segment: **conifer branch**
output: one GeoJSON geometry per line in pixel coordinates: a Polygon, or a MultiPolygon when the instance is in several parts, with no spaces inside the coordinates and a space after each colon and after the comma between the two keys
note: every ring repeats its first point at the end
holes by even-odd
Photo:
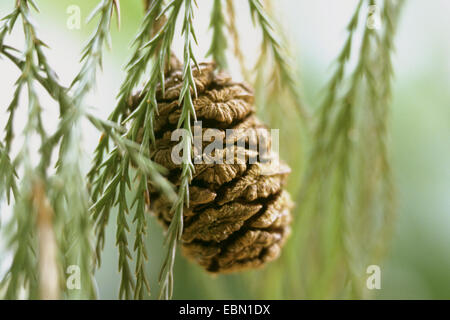
{"type": "MultiPolygon", "coordinates": [[[[13,255],[13,260],[0,287],[6,287],[6,297],[10,299],[18,298],[20,287],[24,286],[28,290],[29,298],[39,298],[38,276],[34,272],[37,268],[38,259],[35,254],[37,247],[33,240],[36,233],[36,220],[33,211],[32,191],[34,181],[40,177],[46,180],[47,176],[45,171],[34,168],[31,159],[31,140],[33,135],[38,135],[43,142],[48,138],[44,129],[40,111],[41,107],[35,85],[36,74],[40,71],[37,66],[36,54],[43,43],[37,38],[34,27],[31,22],[28,4],[35,6],[33,2],[24,2],[17,3],[13,13],[4,18],[5,24],[2,30],[12,31],[17,20],[21,17],[25,42],[24,57],[22,73],[16,83],[16,90],[12,101],[8,109],[10,115],[5,129],[6,133],[6,147],[3,151],[3,160],[9,160],[9,154],[14,135],[12,123],[18,106],[19,96],[22,90],[26,90],[28,98],[28,118],[23,131],[24,143],[12,164],[7,162],[12,168],[14,173],[21,164],[24,172],[23,176],[29,178],[23,180],[22,184],[16,195],[13,217],[8,227],[10,246],[15,248],[13,255]]],[[[4,50],[4,37],[7,32],[1,31],[1,49],[4,50]]],[[[11,174],[5,178],[11,181],[11,174]]]]}
{"type": "Polygon", "coordinates": [[[0,201],[5,195],[9,205],[11,202],[11,196],[17,199],[18,193],[18,188],[16,178],[17,180],[17,173],[14,166],[11,161],[7,151],[0,141],[0,201]]]}
{"type": "MultiPolygon", "coordinates": [[[[86,114],[82,106],[84,97],[91,87],[88,83],[95,80],[96,63],[101,63],[101,46],[107,32],[103,23],[97,32],[90,42],[89,50],[85,54],[86,63],[74,83],[74,93],[69,95],[69,90],[59,84],[56,74],[51,68],[44,53],[45,43],[38,38],[35,27],[32,22],[29,4],[37,10],[36,4],[31,1],[19,1],[12,13],[5,18],[6,22],[0,31],[1,39],[1,53],[8,58],[23,71],[16,85],[17,89],[9,109],[10,115],[6,128],[6,153],[8,153],[14,136],[12,125],[15,111],[19,103],[18,96],[23,88],[28,88],[29,120],[24,130],[25,144],[14,161],[15,166],[24,165],[25,174],[21,178],[23,185],[20,192],[21,196],[16,200],[14,217],[11,226],[16,225],[19,233],[23,220],[19,217],[25,207],[34,208],[27,191],[32,189],[33,181],[44,180],[50,204],[54,209],[55,215],[53,226],[56,230],[59,252],[59,272],[63,272],[64,264],[77,264],[84,275],[82,282],[83,290],[82,296],[91,297],[95,296],[92,280],[91,246],[90,221],[88,214],[89,200],[85,191],[86,184],[83,171],[79,164],[80,144],[81,139],[80,120],[86,114]],[[59,103],[61,120],[58,128],[54,134],[47,136],[41,117],[41,109],[35,87],[37,82],[59,103]],[[11,31],[18,17],[22,19],[26,44],[23,61],[12,54],[18,51],[4,44],[5,30],[11,31]],[[40,134],[42,144],[40,150],[41,161],[35,169],[30,163],[29,138],[34,133],[40,134]],[[53,176],[46,176],[52,154],[59,146],[59,155],[56,172],[53,176]],[[70,181],[72,182],[61,187],[61,181],[70,181]],[[90,55],[97,55],[93,59],[90,55]]],[[[9,295],[16,294],[20,269],[26,270],[27,266],[23,261],[12,265],[7,275],[9,295]]],[[[29,218],[31,225],[27,223],[27,230],[19,237],[14,237],[15,241],[25,241],[34,233],[35,223],[29,218]]],[[[30,285],[30,296],[37,294],[36,286],[30,285]]],[[[112,0],[101,3],[105,7],[114,5],[112,0]]],[[[16,255],[24,255],[19,246],[16,255]]],[[[103,10],[101,20],[105,22],[105,10],[103,10]]],[[[2,155],[3,162],[6,157],[2,155]]]]}
{"type": "MultiPolygon", "coordinates": [[[[262,53],[256,68],[261,71],[262,66],[260,63],[264,61],[264,56],[270,51],[274,59],[276,78],[279,77],[281,87],[285,87],[292,97],[298,112],[306,124],[309,117],[308,113],[304,106],[303,100],[300,94],[297,77],[293,71],[291,59],[287,52],[287,48],[275,31],[275,27],[267,13],[266,13],[260,0],[248,0],[252,17],[254,23],[259,25],[263,36],[262,53]]],[[[280,88],[276,88],[277,91],[280,88]]]]}
{"type": "Polygon", "coordinates": [[[184,18],[182,28],[182,32],[184,36],[184,58],[183,75],[182,79],[183,83],[178,102],[182,107],[181,114],[178,123],[178,128],[185,128],[185,133],[182,137],[182,143],[184,152],[180,182],[178,189],[178,197],[171,210],[175,214],[169,226],[166,242],[168,246],[168,251],[163,263],[159,279],[161,283],[160,298],[168,299],[172,297],[173,293],[173,268],[175,260],[176,248],[178,243],[181,239],[183,231],[183,212],[185,207],[189,207],[189,186],[195,169],[192,160],[192,149],[193,139],[191,125],[191,119],[196,120],[195,108],[193,104],[192,95],[197,96],[197,90],[193,75],[192,66],[194,64],[198,66],[192,51],[192,42],[197,41],[192,23],[193,17],[193,6],[196,5],[195,0],[184,0],[184,18]]]}
{"type": "Polygon", "coordinates": [[[150,286],[146,274],[146,261],[148,260],[148,256],[145,241],[145,237],[147,233],[147,222],[146,205],[149,200],[149,192],[147,182],[145,178],[139,177],[138,186],[138,192],[135,197],[131,206],[131,208],[136,207],[133,222],[136,226],[136,231],[135,229],[136,236],[133,249],[136,253],[135,269],[136,283],[134,294],[134,299],[143,299],[146,293],[150,294],[150,286]],[[142,194],[146,195],[143,198],[142,194]]]}
{"type": "MultiPolygon", "coordinates": [[[[125,224],[124,214],[129,210],[125,197],[116,201],[116,195],[130,186],[128,164],[130,160],[137,166],[136,178],[140,181],[151,181],[155,188],[159,188],[168,199],[174,200],[176,196],[171,185],[161,174],[164,171],[150,160],[151,148],[155,141],[153,126],[155,114],[157,110],[156,93],[158,84],[164,89],[164,76],[174,34],[176,19],[183,1],[173,1],[163,8],[163,0],[156,0],[149,3],[149,9],[144,19],[140,29],[133,43],[135,50],[127,66],[127,76],[121,87],[119,95],[119,101],[109,119],[117,124],[130,123],[129,128],[123,136],[127,141],[137,141],[139,130],[143,131],[137,154],[132,153],[130,157],[122,157],[119,149],[113,149],[105,160],[104,156],[108,147],[111,134],[103,136],[97,148],[93,167],[88,175],[93,187],[91,193],[95,203],[92,210],[96,222],[97,244],[97,257],[100,264],[100,255],[104,242],[104,231],[108,220],[110,209],[119,203],[118,224],[122,224],[117,233],[118,244],[122,242],[119,266],[122,271],[122,277],[120,297],[130,299],[132,292],[135,298],[142,298],[145,288],[149,294],[148,282],[145,275],[144,264],[147,254],[142,236],[137,238],[134,246],[139,262],[136,266],[136,285],[130,272],[126,257],[130,256],[126,249],[124,234],[129,228],[125,224]],[[141,92],[143,96],[141,102],[132,113],[126,116],[133,90],[137,88],[142,76],[152,61],[150,77],[145,84],[141,92]],[[103,168],[102,172],[98,174],[98,168],[103,168]],[[165,13],[168,18],[162,18],[165,13]]],[[[134,221],[138,230],[145,230],[146,226],[143,202],[142,198],[148,193],[146,184],[139,182],[133,203],[136,205],[134,221]]]]}
{"type": "Polygon", "coordinates": [[[92,11],[87,20],[89,22],[93,20],[96,16],[99,16],[99,21],[95,31],[82,51],[82,60],[83,64],[80,71],[75,77],[70,87],[74,90],[73,94],[76,105],[79,105],[83,100],[87,93],[91,90],[97,79],[97,69],[102,67],[103,53],[103,49],[106,44],[111,49],[110,28],[112,16],[114,11],[117,13],[118,21],[120,16],[118,1],[116,0],[102,0],[94,10],[92,11]]]}
{"type": "Polygon", "coordinates": [[[341,261],[350,281],[352,297],[363,297],[361,279],[361,254],[372,257],[375,253],[383,232],[375,228],[378,212],[375,204],[380,205],[385,213],[383,229],[389,228],[387,215],[391,217],[393,212],[392,197],[393,191],[386,145],[386,124],[389,104],[388,99],[382,97],[391,91],[392,66],[391,62],[393,29],[387,17],[393,18],[394,6],[385,0],[383,22],[389,33],[388,39],[380,40],[380,31],[366,24],[356,65],[348,77],[346,70],[352,51],[352,45],[360,20],[367,24],[370,11],[364,19],[360,19],[364,8],[369,8],[376,3],[371,0],[360,0],[347,28],[348,36],[337,59],[337,67],[327,87],[327,94],[320,109],[319,122],[315,132],[315,144],[311,154],[310,165],[304,183],[304,187],[298,200],[308,212],[315,212],[316,217],[325,215],[336,223],[333,229],[320,231],[321,235],[314,237],[324,242],[321,246],[332,245],[334,257],[327,257],[336,264],[322,263],[323,274],[328,274],[330,278],[324,279],[322,286],[316,286],[312,294],[320,295],[327,291],[325,283],[331,283],[333,275],[332,270],[338,268],[337,264],[341,261]],[[327,204],[322,203],[324,198],[333,199],[327,204]],[[306,205],[309,198],[312,208],[306,205]],[[375,149],[368,150],[367,145],[375,149]],[[361,226],[355,229],[355,225],[361,226]]]}
{"type": "Polygon", "coordinates": [[[213,33],[211,44],[207,56],[211,56],[216,63],[219,69],[225,69],[227,66],[226,49],[227,51],[227,39],[224,33],[225,25],[225,20],[223,11],[222,6],[222,0],[214,0],[212,12],[211,17],[210,27],[213,33]]]}

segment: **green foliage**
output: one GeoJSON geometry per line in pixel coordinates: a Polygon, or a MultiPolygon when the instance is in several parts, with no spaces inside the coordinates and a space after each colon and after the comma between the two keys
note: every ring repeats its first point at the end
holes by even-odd
{"type": "Polygon", "coordinates": [[[183,83],[179,99],[179,104],[183,104],[180,117],[178,124],[178,128],[183,127],[188,134],[183,136],[181,142],[185,151],[183,158],[181,178],[180,184],[178,188],[178,197],[172,209],[174,216],[170,224],[168,231],[167,243],[169,248],[161,270],[160,279],[162,286],[160,296],[166,299],[171,298],[173,294],[173,269],[177,243],[181,238],[183,230],[183,211],[185,206],[189,208],[189,185],[191,181],[194,170],[194,166],[192,162],[192,149],[193,139],[191,125],[191,118],[196,120],[195,110],[192,99],[191,90],[196,98],[197,92],[192,69],[192,62],[197,63],[192,53],[192,41],[197,39],[192,25],[194,1],[189,0],[185,0],[184,4],[185,8],[184,18],[182,28],[182,32],[184,36],[184,50],[183,83]]]}
{"type": "MultiPolygon", "coordinates": [[[[37,270],[38,250],[34,242],[28,243],[36,234],[38,226],[34,222],[33,203],[32,188],[42,180],[46,187],[46,197],[54,211],[53,224],[57,243],[56,247],[61,251],[55,255],[60,269],[56,277],[61,277],[68,265],[79,265],[82,276],[82,290],[77,297],[95,297],[95,287],[92,281],[93,264],[91,222],[89,211],[90,202],[82,169],[79,161],[81,135],[80,120],[85,117],[114,142],[116,148],[135,161],[144,172],[160,177],[154,164],[140,154],[140,147],[115,132],[123,130],[112,123],[97,118],[89,113],[83,108],[85,95],[91,89],[96,77],[96,68],[101,65],[102,48],[108,36],[112,12],[117,6],[116,1],[105,0],[101,2],[93,14],[100,15],[100,22],[93,36],[86,47],[83,56],[84,65],[72,84],[70,90],[60,85],[54,72],[48,63],[43,50],[44,44],[38,37],[30,16],[29,3],[36,7],[32,1],[20,1],[11,14],[4,18],[5,22],[1,29],[1,54],[8,58],[22,70],[22,74],[16,84],[17,88],[9,109],[9,118],[6,128],[5,146],[1,144],[1,158],[2,164],[0,177],[5,181],[6,190],[1,189],[9,195],[11,191],[16,195],[14,215],[9,227],[10,239],[10,248],[16,247],[13,262],[1,284],[6,287],[7,298],[17,298],[21,287],[25,285],[29,288],[29,297],[39,297],[36,271],[32,276],[29,270],[37,270]],[[27,88],[29,120],[24,130],[25,142],[17,157],[11,163],[9,155],[14,136],[13,125],[14,115],[19,105],[19,96],[23,88],[27,88]],[[40,84],[59,105],[60,121],[58,128],[51,136],[46,133],[41,118],[41,109],[35,85],[40,84]],[[12,30],[19,17],[22,21],[26,46],[23,52],[24,60],[13,54],[19,51],[4,44],[4,39],[8,31],[12,30]],[[35,134],[39,134],[41,142],[40,153],[41,159],[38,166],[34,167],[30,160],[31,137],[35,134]],[[59,154],[56,164],[56,171],[52,174],[50,169],[52,153],[58,149],[59,154]],[[20,176],[23,185],[18,189],[13,178],[19,167],[24,173],[20,176]],[[32,249],[32,253],[27,253],[23,248],[32,249]]],[[[59,296],[70,295],[61,284],[59,296]]]]}
{"type": "MultiPolygon", "coordinates": [[[[13,262],[3,282],[8,298],[17,298],[22,285],[29,288],[29,298],[36,298],[47,294],[44,292],[38,292],[38,287],[42,291],[43,287],[38,284],[37,264],[41,253],[45,251],[47,245],[64,249],[60,254],[54,254],[52,259],[58,259],[59,270],[48,270],[57,273],[49,276],[58,278],[68,264],[78,264],[83,272],[87,275],[91,274],[90,239],[88,208],[88,199],[83,178],[83,174],[75,155],[79,154],[79,121],[82,111],[74,107],[71,99],[57,81],[56,74],[48,64],[44,51],[45,44],[38,36],[32,20],[29,4],[37,10],[37,6],[31,1],[19,1],[12,13],[5,18],[5,26],[10,31],[14,28],[15,22],[20,18],[23,24],[25,47],[23,51],[24,61],[12,54],[18,51],[3,44],[1,52],[23,71],[16,84],[17,89],[9,108],[9,117],[6,129],[6,144],[5,153],[9,155],[14,138],[13,127],[14,116],[19,104],[19,96],[23,89],[27,88],[28,108],[28,121],[23,131],[24,144],[13,162],[12,172],[18,172],[19,167],[22,172],[20,188],[16,193],[14,216],[8,229],[10,233],[10,246],[15,249],[13,262]],[[42,85],[59,105],[61,121],[57,131],[52,135],[47,134],[43,125],[41,107],[36,89],[36,84],[42,85]],[[40,243],[39,249],[33,238],[42,236],[43,231],[37,222],[43,213],[38,211],[35,204],[36,201],[50,201],[53,207],[60,209],[53,212],[46,212],[54,222],[54,232],[57,244],[40,243]],[[37,167],[32,162],[32,138],[37,134],[41,142],[39,151],[41,158],[37,167]],[[50,171],[51,157],[59,142],[59,154],[56,171],[51,175],[50,171]],[[37,195],[34,189],[42,183],[46,183],[45,199],[36,199],[37,195]],[[72,223],[71,233],[62,231],[72,223]],[[71,252],[65,250],[70,242],[71,252]],[[71,184],[62,184],[61,181],[71,181],[71,184]],[[68,206],[68,201],[74,201],[73,205],[68,206]],[[30,248],[34,254],[26,253],[30,248]]],[[[86,297],[95,297],[94,287],[89,276],[83,281],[86,297]]],[[[63,287],[58,295],[63,295],[63,287]]]]}
{"type": "MultiPolygon", "coordinates": [[[[151,163],[148,157],[151,153],[151,147],[155,142],[153,126],[154,118],[157,111],[156,91],[159,84],[164,92],[164,78],[175,30],[176,21],[182,5],[185,7],[185,17],[183,25],[183,32],[185,36],[185,65],[183,79],[183,87],[179,103],[183,103],[182,124],[185,128],[190,128],[190,115],[195,117],[190,90],[191,86],[195,89],[190,62],[193,60],[191,38],[195,36],[192,26],[192,1],[173,1],[164,7],[163,2],[157,0],[152,2],[143,22],[142,27],[134,41],[135,51],[128,65],[128,75],[123,84],[119,96],[119,103],[111,115],[110,120],[125,123],[130,123],[130,127],[125,135],[132,141],[136,141],[139,130],[143,130],[142,140],[140,146],[140,156],[147,155],[147,160],[151,163]],[[150,77],[146,82],[142,90],[143,96],[142,101],[130,115],[124,116],[127,109],[127,102],[133,91],[139,84],[142,74],[142,70],[146,70],[151,61],[150,77]],[[158,31],[155,21],[160,25],[158,31]]],[[[148,282],[145,277],[143,260],[147,255],[142,237],[136,240],[135,249],[140,260],[136,267],[138,284],[134,285],[127,259],[132,257],[127,250],[128,246],[125,235],[128,230],[124,214],[129,211],[125,196],[125,181],[129,180],[128,163],[130,159],[122,158],[122,166],[119,170],[118,154],[113,151],[102,166],[104,170],[99,176],[94,184],[93,198],[95,199],[101,194],[105,182],[111,179],[111,185],[97,202],[100,206],[94,205],[94,216],[97,221],[98,247],[98,256],[103,246],[105,229],[110,209],[115,205],[114,197],[117,192],[119,199],[117,242],[119,246],[119,268],[122,272],[121,291],[120,296],[127,299],[131,297],[131,289],[135,288],[134,298],[143,298],[142,288],[148,288],[148,282]],[[118,172],[114,179],[111,177],[118,172]]],[[[162,268],[161,275],[162,286],[160,296],[167,298],[171,296],[173,277],[172,272],[177,241],[182,229],[182,214],[193,168],[192,164],[187,164],[183,171],[183,179],[185,188],[180,188],[178,197],[173,193],[172,188],[161,176],[157,176],[152,172],[145,171],[139,166],[137,173],[139,181],[151,181],[155,186],[159,186],[169,199],[176,200],[175,207],[177,219],[173,220],[178,222],[169,228],[168,239],[169,245],[168,254],[162,268]]],[[[92,182],[96,173],[96,169],[103,159],[103,155],[107,147],[107,142],[101,141],[97,149],[95,162],[90,174],[92,182]]],[[[145,210],[142,199],[148,192],[146,182],[139,182],[134,202],[139,204],[136,210],[145,210]]],[[[138,230],[145,230],[145,217],[143,212],[137,212],[134,221],[138,230]]],[[[190,146],[193,138],[189,137],[183,142],[190,146]]]]}
{"type": "Polygon", "coordinates": [[[227,39],[224,33],[225,23],[225,18],[222,9],[222,0],[214,0],[211,16],[210,28],[212,29],[213,34],[211,44],[207,56],[212,56],[213,59],[217,64],[220,69],[225,69],[227,66],[226,50],[227,48],[227,39]]]}
{"type": "Polygon", "coordinates": [[[3,168],[0,172],[0,194],[2,197],[5,193],[7,199],[7,203],[10,204],[12,194],[14,198],[18,196],[18,189],[16,180],[17,174],[8,154],[4,146],[0,142],[0,168],[3,168]]]}
{"type": "Polygon", "coordinates": [[[249,0],[249,4],[253,22],[259,24],[263,35],[263,40],[261,54],[259,59],[255,68],[258,72],[258,78],[255,82],[262,81],[264,86],[266,82],[261,75],[266,67],[267,61],[267,56],[269,51],[271,52],[274,60],[273,68],[270,77],[270,81],[271,87],[268,91],[267,96],[281,96],[274,93],[283,88],[287,89],[288,94],[290,94],[299,114],[306,124],[309,117],[307,111],[304,106],[303,100],[300,96],[298,78],[294,71],[293,64],[289,55],[278,33],[276,33],[274,24],[266,13],[260,0],[249,0]]]}
{"type": "Polygon", "coordinates": [[[388,149],[386,143],[386,130],[392,74],[390,57],[393,49],[392,41],[401,3],[395,5],[385,0],[382,18],[386,26],[379,30],[366,26],[370,13],[364,17],[363,8],[374,5],[374,1],[360,1],[348,26],[349,35],[337,59],[337,67],[328,84],[323,104],[319,110],[319,117],[309,164],[298,201],[301,205],[298,214],[302,217],[296,221],[296,234],[294,242],[303,244],[292,257],[292,269],[297,268],[299,259],[309,277],[308,281],[297,279],[304,286],[307,297],[334,297],[347,296],[358,298],[366,296],[362,282],[366,267],[378,260],[380,246],[386,243],[387,230],[392,227],[392,219],[394,212],[394,193],[389,165],[388,149]],[[346,78],[346,68],[352,53],[353,40],[360,21],[364,22],[361,48],[357,55],[357,63],[351,74],[346,78]],[[319,226],[313,232],[306,229],[311,226],[319,226]]]}

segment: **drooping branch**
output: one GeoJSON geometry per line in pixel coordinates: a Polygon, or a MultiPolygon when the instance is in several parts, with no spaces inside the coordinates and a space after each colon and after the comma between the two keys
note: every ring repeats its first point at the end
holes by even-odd
{"type": "MultiPolygon", "coordinates": [[[[376,256],[378,245],[385,242],[384,231],[389,229],[393,212],[393,191],[390,173],[386,142],[386,126],[389,103],[385,96],[391,89],[392,67],[390,59],[392,52],[393,25],[391,19],[397,19],[396,10],[389,0],[384,2],[385,14],[381,17],[385,28],[377,29],[367,24],[370,14],[369,8],[376,3],[370,0],[360,0],[347,28],[348,36],[337,59],[337,66],[327,86],[327,93],[319,110],[319,120],[316,128],[313,149],[298,202],[303,204],[300,210],[304,213],[302,225],[316,223],[321,227],[307,240],[316,248],[330,248],[328,252],[323,252],[312,258],[305,254],[311,268],[320,269],[320,273],[329,275],[323,282],[323,287],[309,290],[312,295],[328,290],[337,280],[335,270],[345,270],[346,280],[349,285],[351,297],[360,298],[365,295],[361,281],[362,268],[368,259],[376,256]],[[361,46],[355,53],[354,43],[357,27],[365,23],[362,35],[361,46]],[[357,54],[357,62],[353,70],[349,70],[349,62],[351,54],[357,54]],[[328,229],[320,222],[325,218],[333,221],[333,227],[328,229]],[[383,221],[380,228],[376,227],[380,220],[383,221]],[[388,39],[381,40],[388,32],[388,39]]],[[[297,233],[307,232],[298,225],[297,233]]]]}

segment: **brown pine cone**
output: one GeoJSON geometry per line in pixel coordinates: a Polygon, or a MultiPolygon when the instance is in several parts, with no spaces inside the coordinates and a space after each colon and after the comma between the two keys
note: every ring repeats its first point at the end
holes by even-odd
{"type": "MultiPolygon", "coordinates": [[[[223,156],[230,152],[236,152],[229,158],[237,160],[230,164],[221,164],[207,163],[195,164],[195,171],[190,187],[190,206],[184,210],[183,252],[189,258],[197,262],[209,272],[220,273],[231,272],[258,267],[278,257],[282,246],[290,231],[291,213],[292,203],[289,195],[283,188],[290,170],[288,166],[281,162],[262,161],[258,156],[258,151],[247,147],[253,143],[259,143],[269,147],[271,142],[267,129],[255,115],[254,96],[251,88],[242,83],[235,83],[227,74],[215,72],[213,63],[201,63],[200,70],[194,69],[194,75],[198,96],[194,101],[197,119],[202,122],[202,132],[209,128],[217,128],[215,136],[219,136],[227,141],[243,139],[245,146],[237,146],[214,151],[214,156],[223,156]],[[234,131],[235,136],[226,136],[226,129],[251,129],[242,137],[240,131],[234,131]]],[[[157,95],[159,113],[155,119],[156,151],[152,159],[170,170],[169,178],[176,186],[179,182],[180,166],[172,161],[171,152],[178,141],[171,141],[171,134],[176,128],[181,110],[178,99],[182,85],[182,69],[175,69],[167,75],[165,83],[165,96],[159,91],[157,95]]],[[[152,191],[150,198],[150,209],[167,228],[170,224],[173,214],[170,203],[156,191],[152,191]]],[[[267,159],[279,159],[277,154],[268,154],[267,159]]],[[[210,142],[202,142],[203,152],[210,142]]],[[[136,106],[138,99],[133,99],[136,106]]]]}

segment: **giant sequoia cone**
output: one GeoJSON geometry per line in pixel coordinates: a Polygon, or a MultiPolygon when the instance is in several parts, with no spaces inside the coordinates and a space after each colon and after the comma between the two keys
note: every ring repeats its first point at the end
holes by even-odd
{"type": "MultiPolygon", "coordinates": [[[[225,137],[226,129],[252,129],[255,133],[267,129],[254,114],[255,110],[252,89],[242,83],[235,83],[228,75],[214,71],[214,64],[204,63],[199,66],[201,70],[194,69],[194,75],[198,96],[193,100],[198,121],[202,121],[203,133],[208,128],[218,129],[225,139],[245,139],[246,147],[238,146],[215,151],[215,154],[238,151],[234,155],[243,154],[245,161],[236,161],[230,164],[209,164],[205,163],[195,164],[195,171],[190,187],[190,206],[184,210],[184,226],[182,246],[184,254],[204,267],[208,272],[219,273],[232,272],[257,267],[277,258],[290,230],[289,226],[291,219],[290,211],[292,204],[288,193],[282,189],[290,170],[284,163],[275,161],[261,161],[258,152],[247,147],[255,139],[260,143],[271,144],[270,138],[261,139],[260,135],[225,137]]],[[[153,156],[153,160],[170,170],[169,178],[176,186],[179,182],[181,166],[173,161],[171,155],[172,149],[179,141],[171,141],[171,134],[176,128],[181,110],[178,100],[182,84],[182,68],[175,68],[166,75],[164,98],[160,90],[157,95],[159,113],[155,119],[156,151],[153,156]]],[[[164,226],[168,227],[173,216],[171,205],[164,196],[155,191],[151,191],[150,200],[150,209],[157,216],[164,226]]],[[[278,159],[276,154],[267,154],[266,158],[278,159]]]]}

